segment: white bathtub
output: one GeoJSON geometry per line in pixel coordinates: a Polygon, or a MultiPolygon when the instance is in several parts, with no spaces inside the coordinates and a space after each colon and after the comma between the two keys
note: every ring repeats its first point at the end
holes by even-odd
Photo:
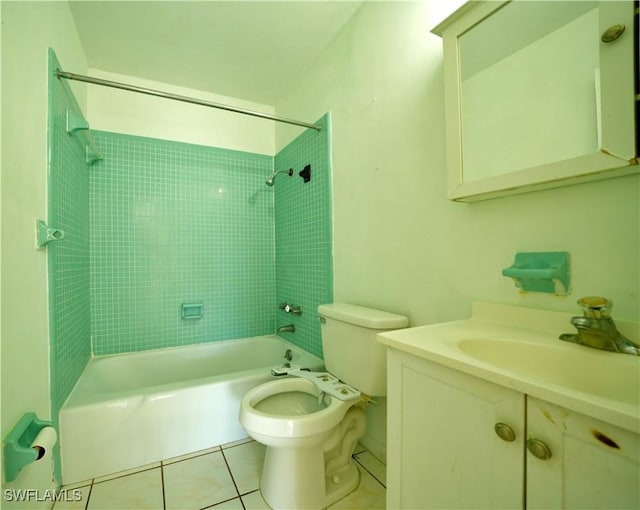
{"type": "Polygon", "coordinates": [[[60,413],[60,441],[62,456],[63,483],[67,484],[147,464],[247,437],[238,420],[240,400],[250,388],[273,379],[269,368],[282,364],[285,351],[291,348],[294,364],[322,371],[323,361],[274,335],[249,339],[229,341],[127,354],[96,357],[91,359],[60,413]]]}

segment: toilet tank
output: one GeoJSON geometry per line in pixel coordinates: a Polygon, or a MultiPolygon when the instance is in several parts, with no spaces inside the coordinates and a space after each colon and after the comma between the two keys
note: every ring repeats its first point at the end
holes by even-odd
{"type": "Polygon", "coordinates": [[[403,328],[408,325],[407,317],[384,311],[343,303],[318,305],[318,313],[321,321],[322,343],[326,370],[344,382],[371,396],[386,396],[386,347],[376,341],[376,335],[381,332],[403,328]]]}

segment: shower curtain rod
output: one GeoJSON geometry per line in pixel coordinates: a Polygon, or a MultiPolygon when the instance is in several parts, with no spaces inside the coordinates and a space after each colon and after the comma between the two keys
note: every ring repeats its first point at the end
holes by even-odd
{"type": "Polygon", "coordinates": [[[219,109],[242,114],[294,125],[314,129],[318,131],[322,129],[319,125],[281,117],[274,115],[203,100],[142,87],[76,74],[56,69],[55,73],[56,77],[99,85],[164,98],[219,109]]]}

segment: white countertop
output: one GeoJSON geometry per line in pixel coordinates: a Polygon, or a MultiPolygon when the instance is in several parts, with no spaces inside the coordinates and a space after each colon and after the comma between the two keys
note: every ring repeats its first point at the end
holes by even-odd
{"type": "MultiPolygon", "coordinates": [[[[378,334],[378,341],[387,346],[521,392],[640,434],[640,356],[608,352],[559,340],[558,336],[563,333],[576,333],[569,321],[572,316],[581,314],[571,314],[480,302],[473,303],[472,317],[464,320],[392,331],[378,334]],[[484,361],[464,351],[465,347],[474,342],[486,341],[501,346],[493,341],[511,343],[509,352],[517,352],[519,347],[528,347],[523,354],[499,363],[484,361]],[[621,398],[609,398],[608,395],[617,395],[618,390],[621,398]],[[527,356],[531,351],[542,356],[527,356]]],[[[640,324],[615,320],[618,330],[631,340],[637,343],[640,336],[640,324]]]]}

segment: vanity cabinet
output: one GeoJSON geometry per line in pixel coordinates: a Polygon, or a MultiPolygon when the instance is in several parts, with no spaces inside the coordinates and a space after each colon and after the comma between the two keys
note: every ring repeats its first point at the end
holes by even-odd
{"type": "Polygon", "coordinates": [[[514,508],[540,509],[565,508],[640,508],[640,436],[631,432],[430,361],[390,348],[388,352],[388,395],[387,508],[407,509],[514,508]]]}
{"type": "Polygon", "coordinates": [[[527,509],[531,510],[559,508],[576,509],[640,509],[640,435],[535,398],[527,397],[527,424],[528,438],[534,438],[544,441],[552,455],[549,459],[538,459],[528,451],[526,457],[527,489],[527,509]]]}
{"type": "Polygon", "coordinates": [[[520,393],[452,370],[393,349],[388,349],[388,375],[387,508],[404,509],[521,508],[523,501],[524,462],[523,464],[525,401],[520,393]],[[503,423],[512,428],[515,437],[512,442],[501,440],[494,431],[495,423],[503,423]]]}

